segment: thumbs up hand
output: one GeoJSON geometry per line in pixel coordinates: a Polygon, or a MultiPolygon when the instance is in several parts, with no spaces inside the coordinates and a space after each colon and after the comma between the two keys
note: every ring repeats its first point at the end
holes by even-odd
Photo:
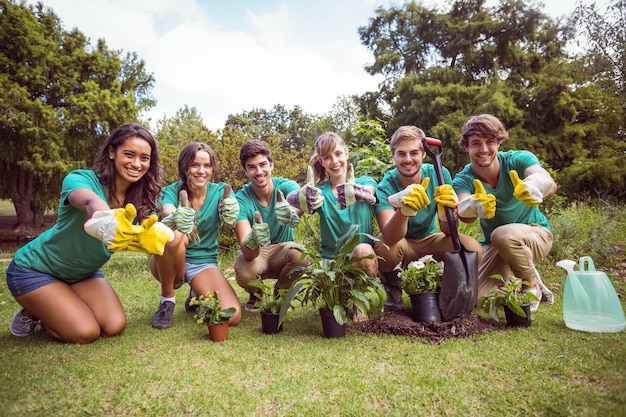
{"type": "Polygon", "coordinates": [[[400,208],[403,215],[407,217],[412,217],[416,215],[418,211],[430,204],[430,200],[426,192],[428,186],[430,181],[430,177],[425,177],[421,184],[411,184],[401,191],[388,197],[388,201],[394,208],[400,208]]]}
{"type": "Polygon", "coordinates": [[[514,189],[513,195],[527,206],[537,206],[542,203],[545,196],[549,194],[553,184],[553,179],[546,174],[540,172],[531,174],[523,180],[520,179],[516,170],[510,170],[510,176],[514,189]]]}
{"type": "Polygon", "coordinates": [[[300,222],[300,218],[298,214],[295,210],[285,199],[283,194],[280,190],[276,190],[276,195],[275,212],[278,223],[282,225],[288,225],[294,229],[300,222]]]}
{"type": "Polygon", "coordinates": [[[218,208],[219,215],[221,222],[225,223],[232,226],[236,223],[238,218],[240,209],[237,201],[235,197],[231,196],[231,185],[226,184],[224,188],[222,197],[219,203],[218,208]]]}
{"type": "Polygon", "coordinates": [[[321,195],[321,191],[314,183],[314,174],[313,169],[310,165],[307,170],[307,183],[301,187],[299,191],[294,191],[288,194],[287,199],[288,203],[294,207],[301,209],[305,213],[311,214],[322,206],[325,198],[321,195]]]}
{"type": "Polygon", "coordinates": [[[254,223],[251,230],[244,240],[244,244],[247,248],[251,250],[255,250],[260,247],[268,246],[271,242],[270,237],[270,232],[268,224],[263,222],[261,215],[257,210],[254,215],[254,223]]]}
{"type": "Polygon", "coordinates": [[[353,165],[350,163],[346,177],[346,182],[336,186],[337,192],[337,204],[340,209],[344,209],[358,202],[363,201],[371,205],[375,204],[376,200],[375,196],[371,192],[371,190],[364,186],[355,183],[353,165]]]}
{"type": "Polygon", "coordinates": [[[496,206],[496,199],[494,194],[487,194],[483,185],[480,180],[474,178],[475,193],[458,203],[458,212],[459,216],[467,218],[474,218],[478,217],[480,218],[491,219],[495,216],[496,206]]]}
{"type": "Polygon", "coordinates": [[[189,204],[188,194],[186,190],[181,190],[179,193],[179,205],[177,209],[161,220],[162,223],[168,226],[173,230],[177,230],[184,234],[188,235],[190,241],[199,241],[198,231],[195,222],[195,211],[189,204]]]}

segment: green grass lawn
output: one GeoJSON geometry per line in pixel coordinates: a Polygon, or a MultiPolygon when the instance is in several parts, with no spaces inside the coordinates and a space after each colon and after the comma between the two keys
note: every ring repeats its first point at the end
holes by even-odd
{"type": "MultiPolygon", "coordinates": [[[[349,324],[347,337],[340,339],[323,339],[320,319],[313,307],[291,310],[280,335],[262,335],[259,314],[245,312],[241,324],[230,329],[229,341],[211,343],[205,327],[196,324],[182,306],[189,287],[178,289],[174,328],[162,331],[151,329],[150,322],[158,303],[159,287],[147,269],[147,256],[116,253],[103,270],[123,301],[129,320],[124,335],[86,345],[62,345],[39,330],[34,337],[16,338],[9,334],[9,323],[18,306],[6,287],[4,272],[8,262],[0,262],[0,398],[0,416],[84,416],[88,415],[157,416],[300,416],[519,416],[626,416],[626,332],[602,334],[580,332],[566,328],[562,318],[562,290],[565,272],[544,272],[544,281],[555,290],[556,304],[540,307],[530,328],[506,328],[463,339],[450,339],[434,344],[416,337],[364,334],[349,324]]],[[[247,298],[236,283],[232,282],[243,303],[247,298]]]]}

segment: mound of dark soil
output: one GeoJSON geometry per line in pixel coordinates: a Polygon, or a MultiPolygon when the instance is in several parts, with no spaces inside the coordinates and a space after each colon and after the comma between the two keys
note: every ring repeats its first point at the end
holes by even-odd
{"type": "Polygon", "coordinates": [[[390,311],[378,318],[369,320],[368,322],[360,323],[355,327],[360,331],[378,334],[385,334],[423,337],[433,342],[440,342],[445,339],[455,337],[465,337],[473,335],[480,334],[500,328],[496,323],[488,320],[480,316],[471,314],[466,315],[462,315],[448,322],[416,322],[412,319],[410,310],[406,309],[401,311],[390,311]]]}

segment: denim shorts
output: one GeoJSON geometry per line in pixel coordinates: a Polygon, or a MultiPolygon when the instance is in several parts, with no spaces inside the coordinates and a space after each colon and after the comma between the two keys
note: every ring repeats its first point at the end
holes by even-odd
{"type": "MultiPolygon", "coordinates": [[[[35,271],[25,270],[17,266],[13,259],[6,270],[6,279],[8,287],[14,297],[24,295],[48,284],[56,282],[63,282],[67,284],[72,284],[68,282],[46,273],[35,271]]],[[[89,278],[99,278],[104,279],[104,276],[100,268],[89,276],[89,278]]]]}
{"type": "Polygon", "coordinates": [[[218,265],[214,263],[208,263],[196,264],[186,263],[186,271],[184,281],[191,285],[191,282],[194,276],[206,269],[213,268],[218,268],[218,265]]]}

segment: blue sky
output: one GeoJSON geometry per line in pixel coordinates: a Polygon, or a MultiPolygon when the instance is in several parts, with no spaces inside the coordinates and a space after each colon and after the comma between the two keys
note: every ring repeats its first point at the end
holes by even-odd
{"type": "MultiPolygon", "coordinates": [[[[68,31],[75,27],[88,36],[94,45],[99,38],[104,38],[110,48],[136,52],[156,79],[153,94],[159,104],[144,116],[151,118],[151,128],[155,128],[157,119],[174,116],[177,110],[186,105],[197,108],[208,128],[214,130],[222,128],[228,115],[258,108],[269,109],[278,103],[290,109],[297,104],[309,114],[323,114],[329,111],[340,96],[363,93],[375,90],[382,79],[365,73],[364,67],[373,61],[373,57],[360,42],[356,28],[367,25],[377,6],[403,5],[403,1],[380,0],[89,0],[42,0],[44,5],[52,8],[68,31]]],[[[570,0],[548,0],[544,11],[554,17],[574,11],[575,2],[570,0]]],[[[425,4],[441,3],[432,0],[425,4]]]]}

